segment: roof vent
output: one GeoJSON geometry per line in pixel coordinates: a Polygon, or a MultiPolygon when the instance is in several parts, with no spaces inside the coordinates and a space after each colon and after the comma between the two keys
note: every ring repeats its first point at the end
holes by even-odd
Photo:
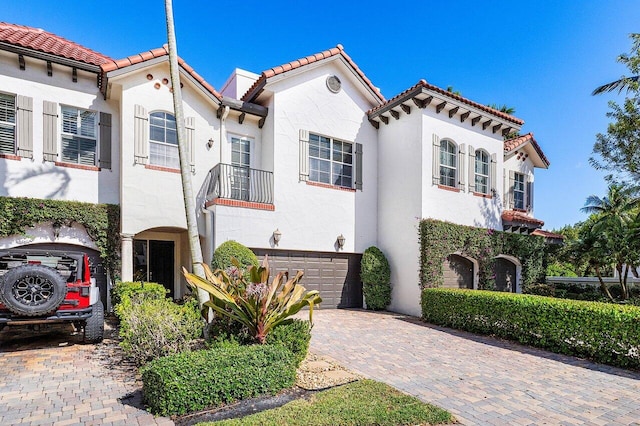
{"type": "Polygon", "coordinates": [[[333,75],[327,78],[326,83],[329,90],[334,93],[338,93],[340,91],[341,87],[341,82],[340,80],[337,76],[333,75]]]}

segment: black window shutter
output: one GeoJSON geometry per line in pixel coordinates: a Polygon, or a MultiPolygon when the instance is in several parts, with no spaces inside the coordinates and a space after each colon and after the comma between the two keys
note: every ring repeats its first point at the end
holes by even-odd
{"type": "Polygon", "coordinates": [[[355,179],[355,188],[358,190],[362,190],[362,157],[363,151],[362,144],[356,143],[355,158],[355,170],[356,174],[355,179]]]}

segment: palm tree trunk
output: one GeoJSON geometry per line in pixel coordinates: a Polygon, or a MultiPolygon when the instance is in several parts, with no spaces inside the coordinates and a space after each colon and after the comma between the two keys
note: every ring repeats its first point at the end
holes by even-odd
{"type": "Polygon", "coordinates": [[[602,292],[607,295],[608,298],[613,302],[614,300],[608,288],[604,282],[601,274],[599,266],[595,266],[595,271],[600,283],[600,287],[602,292]]]}
{"type": "Polygon", "coordinates": [[[622,282],[623,283],[621,288],[622,292],[622,296],[623,300],[627,300],[629,297],[629,293],[627,284],[628,280],[629,269],[629,265],[625,265],[624,268],[624,278],[622,282]]]}
{"type": "MultiPolygon", "coordinates": [[[[191,169],[186,142],[186,134],[181,89],[180,84],[177,48],[173,17],[172,0],[165,0],[167,35],[171,83],[177,132],[179,155],[184,202],[193,273],[204,278],[203,258],[197,225],[196,209],[191,180],[191,169]]],[[[198,290],[198,298],[201,305],[208,300],[208,294],[202,290],[198,290]]]]}

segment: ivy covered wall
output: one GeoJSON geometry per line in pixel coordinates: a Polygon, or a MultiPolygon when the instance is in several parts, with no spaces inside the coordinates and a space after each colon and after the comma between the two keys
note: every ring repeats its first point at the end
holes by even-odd
{"type": "Polygon", "coordinates": [[[42,223],[50,222],[55,226],[70,226],[75,223],[83,225],[87,233],[99,249],[105,267],[110,274],[119,273],[120,263],[120,209],[118,205],[104,204],[96,204],[57,200],[47,200],[27,198],[0,197],[0,237],[6,237],[14,235],[24,235],[28,233],[28,229],[42,223]]]}
{"type": "Polygon", "coordinates": [[[545,251],[546,244],[543,237],[510,233],[488,229],[465,226],[431,219],[420,220],[419,228],[420,250],[420,288],[431,288],[440,287],[443,282],[443,263],[449,254],[458,253],[476,260],[479,265],[479,288],[490,290],[495,289],[494,265],[496,256],[501,254],[513,256],[522,263],[522,288],[544,281],[545,273],[545,251]]]}

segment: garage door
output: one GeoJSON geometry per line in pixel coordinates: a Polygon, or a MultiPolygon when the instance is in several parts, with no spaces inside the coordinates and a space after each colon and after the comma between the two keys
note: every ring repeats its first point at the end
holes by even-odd
{"type": "Polygon", "coordinates": [[[448,256],[443,265],[443,288],[466,288],[473,289],[473,262],[458,255],[452,255],[448,256]]]}
{"type": "Polygon", "coordinates": [[[107,307],[107,277],[106,270],[103,265],[102,260],[98,251],[88,248],[76,245],[56,243],[44,243],[40,244],[33,244],[22,246],[20,248],[25,248],[30,247],[39,249],[60,250],[79,251],[84,252],[88,255],[90,264],[92,271],[92,277],[96,277],[96,284],[100,291],[101,299],[105,308],[107,307]]]}
{"type": "Polygon", "coordinates": [[[318,290],[323,300],[320,308],[355,308],[362,307],[362,287],[359,276],[361,254],[329,253],[260,249],[252,249],[261,261],[266,253],[268,254],[272,277],[279,272],[288,271],[291,278],[299,269],[305,273],[300,283],[308,290],[318,290]]]}

